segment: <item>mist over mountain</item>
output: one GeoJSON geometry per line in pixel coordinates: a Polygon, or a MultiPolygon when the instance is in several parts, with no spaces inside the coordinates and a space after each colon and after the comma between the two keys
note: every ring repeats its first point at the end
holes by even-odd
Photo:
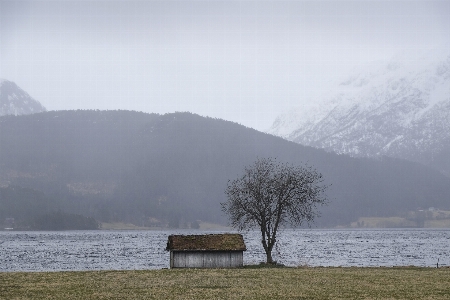
{"type": "Polygon", "coordinates": [[[416,163],[389,158],[376,160],[365,158],[353,158],[298,144],[227,121],[203,117],[189,113],[176,113],[163,115],[126,111],[53,111],[29,115],[0,117],[0,200],[1,204],[0,219],[13,218],[26,224],[27,220],[58,211],[90,217],[106,222],[122,221],[147,226],[187,226],[199,220],[226,224],[227,220],[220,210],[220,203],[225,200],[224,191],[228,181],[241,175],[245,166],[252,164],[257,157],[274,157],[280,161],[296,164],[308,164],[323,174],[327,184],[332,184],[328,191],[330,205],[321,209],[323,216],[315,222],[320,226],[344,225],[362,216],[394,216],[419,208],[436,207],[449,210],[450,179],[431,169],[416,163]]]}
{"type": "Polygon", "coordinates": [[[431,166],[450,177],[450,53],[436,51],[416,56],[404,54],[396,56],[389,62],[366,67],[341,82],[313,107],[298,108],[278,117],[268,132],[298,143],[324,149],[340,154],[347,154],[358,157],[374,157],[387,156],[411,160],[431,166]]]}
{"type": "Polygon", "coordinates": [[[46,111],[45,107],[42,106],[39,102],[34,99],[26,92],[19,87],[13,82],[4,79],[0,79],[0,116],[7,115],[22,115],[36,113],[46,111]]]}

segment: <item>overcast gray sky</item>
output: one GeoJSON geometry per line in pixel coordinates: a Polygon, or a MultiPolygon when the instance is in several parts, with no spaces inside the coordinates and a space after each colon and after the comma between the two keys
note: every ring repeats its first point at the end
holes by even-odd
{"type": "Polygon", "coordinates": [[[186,111],[233,121],[260,130],[269,128],[276,116],[294,106],[308,105],[318,93],[328,88],[331,80],[346,74],[354,67],[376,60],[388,59],[400,50],[450,49],[450,1],[245,1],[88,1],[10,1],[0,0],[0,78],[12,80],[50,110],[73,109],[124,109],[159,113],[186,111]]]}

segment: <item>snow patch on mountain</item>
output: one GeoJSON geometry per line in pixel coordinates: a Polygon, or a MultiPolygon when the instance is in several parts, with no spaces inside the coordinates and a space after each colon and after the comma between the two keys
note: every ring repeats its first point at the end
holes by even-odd
{"type": "Polygon", "coordinates": [[[19,87],[13,82],[4,79],[0,79],[0,116],[7,115],[22,115],[36,113],[46,111],[45,107],[40,104],[39,102],[34,99],[26,92],[19,87]]]}
{"type": "Polygon", "coordinates": [[[355,156],[378,156],[383,155],[421,160],[417,158],[430,153],[438,153],[450,144],[450,52],[435,52],[431,54],[415,56],[405,55],[398,55],[388,62],[374,64],[363,68],[337,83],[334,88],[322,97],[323,101],[318,101],[311,105],[298,107],[276,118],[272,127],[268,132],[299,143],[355,156]]]}

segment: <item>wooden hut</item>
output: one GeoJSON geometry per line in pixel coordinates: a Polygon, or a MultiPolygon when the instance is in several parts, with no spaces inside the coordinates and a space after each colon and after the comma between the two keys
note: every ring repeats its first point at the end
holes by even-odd
{"type": "Polygon", "coordinates": [[[243,266],[243,253],[246,249],[242,234],[209,234],[205,235],[169,235],[166,251],[170,251],[170,268],[230,268],[243,266]]]}

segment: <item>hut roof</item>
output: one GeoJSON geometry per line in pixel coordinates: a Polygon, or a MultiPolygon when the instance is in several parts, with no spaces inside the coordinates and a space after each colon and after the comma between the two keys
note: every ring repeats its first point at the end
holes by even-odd
{"type": "Polygon", "coordinates": [[[171,235],[168,237],[168,241],[166,249],[168,251],[172,250],[181,251],[245,251],[246,247],[243,238],[242,234],[209,234],[205,235],[171,235]]]}

